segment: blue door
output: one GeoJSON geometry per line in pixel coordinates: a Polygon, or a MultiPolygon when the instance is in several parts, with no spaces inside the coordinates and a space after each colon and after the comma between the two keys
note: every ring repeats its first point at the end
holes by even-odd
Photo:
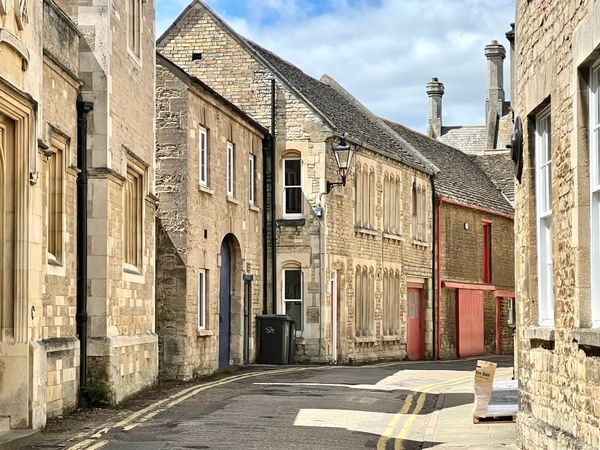
{"type": "Polygon", "coordinates": [[[221,368],[229,366],[230,356],[230,327],[231,289],[231,255],[229,245],[224,239],[221,248],[220,286],[219,332],[219,367],[221,368]]]}

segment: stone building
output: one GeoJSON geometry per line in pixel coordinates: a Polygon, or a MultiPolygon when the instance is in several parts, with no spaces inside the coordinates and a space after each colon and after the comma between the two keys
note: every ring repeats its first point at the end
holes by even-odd
{"type": "Polygon", "coordinates": [[[519,446],[524,449],[596,449],[600,447],[600,286],[599,282],[600,252],[599,214],[600,96],[600,1],[551,0],[539,2],[518,0],[516,4],[516,21],[514,50],[513,107],[523,127],[523,176],[516,194],[516,289],[518,304],[517,360],[520,397],[517,421],[519,446]]]}
{"type": "Polygon", "coordinates": [[[157,224],[157,325],[160,342],[160,373],[163,378],[188,379],[233,364],[245,364],[256,359],[256,315],[263,311],[264,231],[263,141],[268,131],[197,78],[193,77],[159,54],[157,61],[157,193],[160,199],[157,224]]]}
{"type": "MultiPolygon", "coordinates": [[[[396,132],[415,147],[440,170],[434,177],[435,221],[435,238],[436,271],[435,328],[436,356],[443,359],[477,355],[486,353],[513,354],[513,333],[515,324],[514,307],[514,259],[513,208],[509,200],[481,167],[477,156],[470,155],[393,122],[387,122],[396,132]]],[[[512,168],[509,173],[512,180],[512,168]]]]}
{"type": "Polygon", "coordinates": [[[197,77],[270,130],[275,136],[274,158],[266,163],[275,167],[275,180],[267,184],[273,194],[274,214],[270,197],[267,204],[268,258],[268,312],[287,313],[295,319],[297,327],[297,360],[344,361],[407,356],[419,358],[432,354],[431,285],[432,249],[431,208],[431,176],[436,169],[412,147],[329,78],[313,79],[291,64],[239,35],[200,1],[193,1],[158,41],[159,51],[188,74],[197,77]],[[331,148],[337,144],[343,134],[356,151],[353,171],[344,186],[327,193],[327,181],[339,181],[331,148]],[[407,342],[407,296],[411,299],[412,343],[407,342]]]}
{"type": "Polygon", "coordinates": [[[86,359],[88,382],[107,382],[110,402],[116,402],[156,382],[158,373],[157,358],[157,336],[155,332],[155,224],[156,198],[154,194],[154,132],[155,36],[154,32],[155,2],[139,0],[90,0],[82,1],[60,0],[60,4],[82,32],[79,76],[82,81],[81,96],[89,103],[87,149],[87,283],[86,310],[81,313],[87,316],[86,359]]]}
{"type": "MultiPolygon", "coordinates": [[[[151,3],[144,3],[137,17],[144,11],[145,38],[140,40],[149,52],[143,73],[145,78],[135,84],[140,103],[147,99],[147,114],[112,122],[108,120],[106,96],[91,94],[91,84],[119,80],[113,92],[129,90],[130,74],[113,69],[122,61],[114,55],[109,62],[98,45],[91,47],[84,36],[92,36],[91,28],[76,22],[78,5],[70,9],[70,2],[49,0],[17,2],[1,0],[0,7],[0,159],[3,170],[1,203],[3,246],[0,317],[0,430],[44,427],[47,418],[68,412],[77,405],[81,388],[90,382],[106,384],[108,400],[117,401],[154,381],[156,377],[156,337],[153,333],[153,260],[154,200],[146,202],[144,251],[145,273],[132,280],[119,273],[124,209],[124,178],[103,164],[92,165],[91,149],[109,141],[122,153],[120,136],[140,152],[152,174],[153,160],[154,11],[151,3]],[[105,181],[90,181],[87,196],[83,187],[88,176],[100,180],[117,179],[110,202],[105,181]],[[103,227],[97,215],[109,204],[111,221],[113,228],[103,227]],[[97,49],[99,58],[111,76],[100,70],[91,48],[97,49]],[[103,261],[97,257],[101,252],[119,255],[117,259],[103,261]],[[111,271],[105,285],[96,285],[96,278],[111,271]],[[127,322],[130,329],[119,336],[119,327],[127,322]],[[88,122],[86,115],[93,105],[95,118],[88,122]],[[81,237],[87,225],[89,247],[81,237]],[[80,221],[80,215],[87,210],[91,218],[80,221]],[[91,104],[80,99],[82,91],[91,104]],[[107,120],[101,121],[103,108],[107,120]],[[86,281],[85,260],[89,268],[86,281]],[[85,156],[90,164],[85,171],[85,156]]],[[[124,2],[111,11],[115,36],[126,38],[126,23],[119,29],[116,17],[127,8],[124,2]]],[[[109,31],[108,15],[87,15],[103,22],[109,31]]],[[[114,39],[111,45],[118,46],[127,39],[114,39]]],[[[108,38],[107,33],[95,33],[98,39],[108,38]]],[[[148,174],[146,187],[154,185],[148,174]]],[[[111,108],[119,108],[117,100],[111,108]]]]}

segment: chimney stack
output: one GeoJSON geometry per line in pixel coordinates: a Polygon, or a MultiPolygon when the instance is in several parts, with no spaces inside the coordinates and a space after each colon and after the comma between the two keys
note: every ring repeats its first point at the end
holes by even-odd
{"type": "Polygon", "coordinates": [[[505,96],[503,82],[503,62],[506,56],[505,48],[495,40],[485,47],[485,55],[487,60],[488,72],[488,82],[486,104],[487,149],[491,149],[495,148],[497,139],[497,131],[499,120],[503,115],[505,96]]]}
{"type": "Polygon", "coordinates": [[[443,83],[439,82],[438,78],[434,77],[426,86],[426,91],[429,97],[429,108],[428,129],[427,133],[429,137],[437,139],[442,135],[442,97],[444,93],[444,87],[443,83]]]}

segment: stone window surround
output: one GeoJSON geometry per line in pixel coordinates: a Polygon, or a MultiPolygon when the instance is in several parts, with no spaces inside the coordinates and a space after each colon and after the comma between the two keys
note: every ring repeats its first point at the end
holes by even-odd
{"type": "Polygon", "coordinates": [[[206,309],[206,301],[208,289],[207,282],[207,270],[201,269],[198,274],[198,312],[197,316],[198,322],[198,331],[207,330],[206,309]]]}
{"type": "Polygon", "coordinates": [[[400,176],[385,172],[384,176],[383,193],[384,202],[383,209],[384,207],[383,229],[385,234],[392,236],[402,236],[402,204],[401,200],[403,196],[402,189],[402,185],[400,176]]]}
{"type": "Polygon", "coordinates": [[[588,96],[589,100],[588,120],[589,138],[589,165],[590,171],[589,175],[590,197],[590,276],[591,290],[590,295],[591,323],[593,328],[600,328],[600,277],[591,275],[599,273],[600,267],[600,237],[596,231],[600,229],[600,59],[598,59],[589,70],[588,96]]]}
{"type": "Polygon", "coordinates": [[[127,48],[129,56],[139,65],[141,66],[142,52],[142,3],[145,3],[141,0],[127,0],[127,48]]]}
{"type": "Polygon", "coordinates": [[[15,122],[15,189],[15,220],[17,225],[14,231],[14,258],[13,263],[15,268],[13,277],[14,293],[12,301],[14,301],[14,340],[18,343],[27,342],[28,336],[28,321],[29,279],[28,260],[29,238],[29,185],[32,168],[35,152],[34,146],[35,124],[34,106],[28,98],[0,82],[0,112],[15,122]]]}
{"type": "MultiPolygon", "coordinates": [[[[137,256],[137,264],[132,264],[125,261],[125,239],[123,239],[123,269],[124,275],[127,275],[130,281],[144,283],[143,256],[143,251],[145,243],[145,235],[144,231],[145,217],[145,213],[144,200],[148,191],[148,179],[147,174],[148,168],[148,164],[142,159],[129,149],[125,147],[127,158],[127,173],[131,172],[134,175],[138,177],[139,184],[137,188],[139,191],[137,200],[140,210],[139,216],[137,220],[139,229],[137,256]]],[[[123,205],[125,205],[126,187],[128,181],[126,178],[123,183],[123,205]]],[[[123,228],[124,234],[126,229],[125,208],[123,209],[123,228]]]]}
{"type": "Polygon", "coordinates": [[[304,164],[299,152],[293,151],[289,152],[286,152],[282,159],[282,207],[283,219],[303,219],[303,211],[299,213],[287,213],[286,194],[287,189],[293,188],[295,189],[300,188],[300,200],[301,210],[303,210],[302,206],[303,205],[302,198],[304,176],[303,175],[304,164]],[[285,173],[286,162],[295,160],[300,161],[300,181],[299,185],[294,185],[286,186],[285,173]]]}
{"type": "Polygon", "coordinates": [[[426,200],[427,198],[427,189],[422,182],[420,182],[415,178],[412,183],[411,198],[412,219],[411,221],[412,235],[414,243],[418,245],[422,245],[427,242],[427,234],[426,230],[427,222],[426,218],[427,214],[426,200]]]}
{"type": "Polygon", "coordinates": [[[250,207],[255,206],[256,200],[256,156],[250,152],[248,159],[248,179],[249,185],[248,200],[250,207]]]}
{"type": "Polygon", "coordinates": [[[382,329],[381,335],[389,339],[393,338],[399,338],[401,331],[401,312],[400,308],[402,300],[401,277],[401,271],[397,268],[385,268],[383,272],[382,287],[383,312],[382,329]]]}
{"type": "Polygon", "coordinates": [[[552,327],[554,323],[553,269],[552,232],[552,167],[551,110],[549,104],[535,115],[533,120],[535,137],[534,143],[535,163],[536,233],[537,268],[538,314],[538,323],[543,327],[552,327]],[[541,199],[547,199],[547,205],[542,205],[541,199]]]}
{"type": "Polygon", "coordinates": [[[376,185],[376,175],[375,168],[367,163],[357,163],[355,170],[355,221],[357,230],[370,234],[368,230],[376,230],[376,204],[377,200],[376,185]]]}
{"type": "Polygon", "coordinates": [[[50,207],[50,187],[53,182],[59,181],[61,186],[55,187],[58,193],[60,205],[55,212],[58,216],[58,229],[53,231],[49,229],[51,221],[48,217],[48,265],[64,267],[63,254],[64,256],[64,241],[63,236],[66,229],[66,207],[65,203],[66,183],[66,170],[70,156],[70,137],[55,127],[50,126],[50,155],[47,161],[48,166],[47,193],[47,211],[49,216],[51,212],[50,207]],[[60,151],[61,154],[60,167],[53,168],[56,174],[61,170],[61,177],[57,180],[50,179],[51,173],[50,166],[57,163],[56,159],[60,151]],[[58,247],[58,251],[52,252],[50,248],[50,232],[56,233],[55,239],[58,247]]]}
{"type": "Polygon", "coordinates": [[[204,127],[200,126],[199,128],[198,141],[198,157],[199,179],[199,186],[202,188],[209,188],[209,140],[208,142],[209,133],[208,129],[204,127]]]}
{"type": "Polygon", "coordinates": [[[237,165],[235,160],[236,158],[235,144],[227,140],[226,155],[226,190],[228,198],[234,199],[236,195],[236,186],[235,188],[236,180],[236,167],[237,165]]]}
{"type": "Polygon", "coordinates": [[[303,334],[304,324],[306,320],[304,316],[305,312],[304,303],[304,273],[299,263],[289,262],[284,263],[281,273],[281,287],[282,291],[281,296],[281,306],[283,314],[287,314],[286,302],[300,302],[301,323],[299,327],[296,323],[296,336],[301,337],[303,334]],[[300,272],[300,298],[286,298],[286,273],[289,271],[296,271],[300,272]]]}
{"type": "Polygon", "coordinates": [[[354,335],[358,342],[362,342],[365,338],[369,342],[375,338],[374,319],[375,293],[375,272],[373,267],[357,265],[355,273],[354,298],[354,327],[355,325],[354,335]]]}

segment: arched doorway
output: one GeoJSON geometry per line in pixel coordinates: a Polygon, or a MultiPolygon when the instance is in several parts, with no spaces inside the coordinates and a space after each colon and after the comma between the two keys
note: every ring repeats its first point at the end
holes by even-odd
{"type": "Polygon", "coordinates": [[[231,322],[231,250],[227,239],[223,239],[220,253],[221,257],[220,278],[219,311],[219,368],[230,366],[231,322]]]}
{"type": "Polygon", "coordinates": [[[233,234],[228,234],[222,241],[220,252],[220,272],[219,277],[220,281],[219,300],[219,344],[218,363],[220,369],[234,364],[243,364],[245,333],[244,325],[243,296],[244,291],[242,274],[241,253],[239,242],[233,234]]]}

